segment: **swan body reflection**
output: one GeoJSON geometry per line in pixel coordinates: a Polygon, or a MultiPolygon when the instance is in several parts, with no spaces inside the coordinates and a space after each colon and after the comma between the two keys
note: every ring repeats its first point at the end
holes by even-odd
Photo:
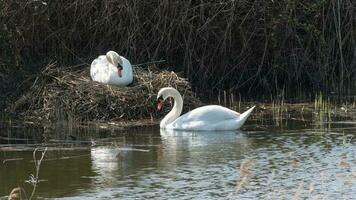
{"type": "Polygon", "coordinates": [[[95,147],[91,148],[91,152],[92,166],[93,172],[97,173],[100,176],[97,176],[99,182],[103,182],[110,183],[115,182],[114,174],[117,174],[117,171],[119,171],[122,162],[119,158],[123,152],[118,148],[107,146],[102,146],[98,147],[95,147]]]}
{"type": "Polygon", "coordinates": [[[166,166],[173,167],[172,165],[179,165],[179,163],[194,163],[205,164],[226,158],[230,156],[238,158],[243,157],[244,150],[248,144],[248,139],[245,137],[243,132],[239,130],[231,131],[218,131],[219,134],[213,131],[187,131],[173,130],[161,129],[160,132],[161,137],[164,148],[164,158],[161,163],[166,166]],[[216,152],[215,154],[211,154],[211,152],[216,152]],[[236,152],[236,148],[240,150],[236,152]],[[227,152],[222,155],[223,152],[227,152]]]}

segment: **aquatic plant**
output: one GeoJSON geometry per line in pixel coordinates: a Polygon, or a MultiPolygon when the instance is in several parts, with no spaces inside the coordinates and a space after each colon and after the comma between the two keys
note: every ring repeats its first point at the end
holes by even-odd
{"type": "Polygon", "coordinates": [[[39,177],[40,167],[43,159],[46,153],[47,149],[47,147],[46,147],[42,150],[39,149],[41,148],[36,148],[33,152],[33,158],[36,170],[35,175],[31,174],[29,178],[30,179],[24,182],[30,183],[33,187],[33,188],[30,198],[29,196],[29,200],[31,200],[34,196],[35,193],[38,186],[39,181],[39,177]],[[41,157],[38,159],[37,160],[36,155],[37,151],[42,151],[41,157]]]}

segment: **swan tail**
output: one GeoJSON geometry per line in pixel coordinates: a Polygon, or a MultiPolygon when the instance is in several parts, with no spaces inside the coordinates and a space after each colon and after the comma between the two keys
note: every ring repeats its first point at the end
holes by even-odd
{"type": "Polygon", "coordinates": [[[256,106],[254,106],[252,107],[240,115],[239,117],[243,125],[244,123],[250,115],[256,106]]]}

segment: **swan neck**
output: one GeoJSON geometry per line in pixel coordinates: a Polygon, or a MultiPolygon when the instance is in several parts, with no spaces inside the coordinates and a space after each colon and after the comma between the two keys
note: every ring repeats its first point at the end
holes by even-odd
{"type": "Polygon", "coordinates": [[[106,59],[107,57],[108,62],[115,66],[118,66],[119,62],[119,58],[120,59],[118,54],[115,52],[110,52],[112,51],[108,52],[106,55],[106,59]]]}
{"type": "Polygon", "coordinates": [[[181,114],[183,106],[183,100],[181,96],[178,92],[176,94],[175,92],[170,95],[168,95],[174,99],[174,105],[172,109],[164,118],[161,122],[160,125],[161,128],[166,128],[166,126],[170,124],[176,120],[181,114]]]}

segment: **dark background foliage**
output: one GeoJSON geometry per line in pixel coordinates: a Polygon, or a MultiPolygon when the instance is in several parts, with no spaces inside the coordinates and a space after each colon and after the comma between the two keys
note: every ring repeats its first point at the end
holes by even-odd
{"type": "Polygon", "coordinates": [[[128,58],[133,64],[161,60],[167,61],[160,67],[168,67],[172,70],[183,72],[198,93],[221,90],[257,97],[278,95],[282,92],[288,97],[308,97],[317,92],[334,93],[341,95],[350,95],[355,90],[356,82],[355,14],[356,3],[350,0],[283,0],[279,1],[267,0],[248,1],[244,0],[197,1],[185,0],[181,1],[171,0],[75,0],[71,1],[61,0],[51,1],[29,0],[0,0],[0,60],[1,92],[3,100],[18,87],[24,88],[31,83],[19,85],[26,79],[37,72],[51,61],[67,66],[83,63],[89,64],[96,57],[111,49],[128,58]]]}

